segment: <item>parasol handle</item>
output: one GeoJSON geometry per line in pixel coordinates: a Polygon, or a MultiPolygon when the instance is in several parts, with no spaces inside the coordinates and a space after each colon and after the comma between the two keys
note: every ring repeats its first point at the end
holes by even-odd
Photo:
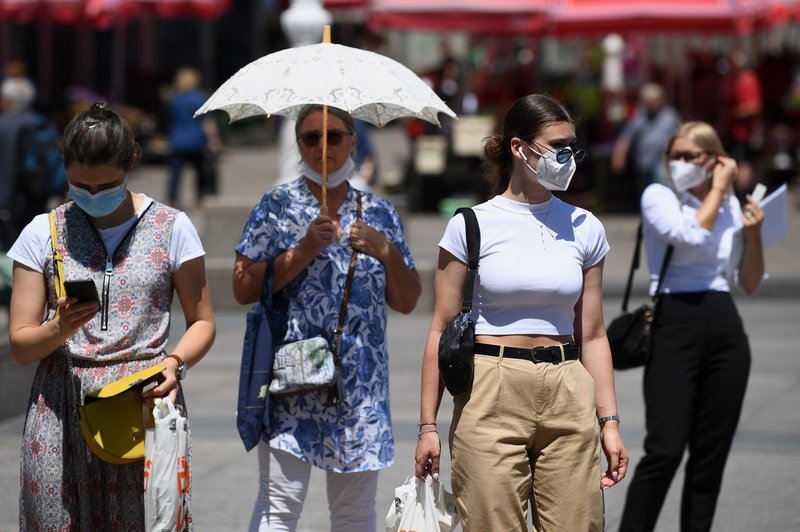
{"type": "MultiPolygon", "coordinates": [[[[321,201],[320,216],[328,216],[327,197],[327,129],[328,109],[327,105],[323,105],[322,110],[322,180],[321,201]]],[[[330,25],[324,25],[322,43],[331,43],[331,29],[330,25]]]]}
{"type": "Polygon", "coordinates": [[[321,214],[327,215],[327,181],[328,177],[327,166],[327,133],[328,111],[328,106],[323,104],[322,109],[322,172],[321,209],[321,214]]]}

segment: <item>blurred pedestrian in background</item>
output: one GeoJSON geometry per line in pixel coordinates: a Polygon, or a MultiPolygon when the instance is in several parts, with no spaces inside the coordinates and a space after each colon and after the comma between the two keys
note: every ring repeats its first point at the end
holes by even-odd
{"type": "Polygon", "coordinates": [[[733,191],[738,163],[727,155],[715,130],[705,122],[685,122],[668,143],[666,155],[671,186],[654,184],[647,188],[642,198],[643,231],[651,279],[650,290],[652,295],[659,281],[657,276],[669,244],[675,247],[663,281],[652,338],[651,359],[643,375],[647,433],[644,443],[645,455],[639,463],[628,490],[620,532],[653,531],[669,487],[686,449],[689,453],[681,502],[681,531],[710,531],[723,476],[723,471],[739,419],[749,373],[751,355],[746,333],[729,290],[733,282],[750,294],[758,289],[765,271],[760,230],[764,215],[757,202],[748,197],[743,210],[733,191]]]}
{"type": "Polygon", "coordinates": [[[200,73],[194,68],[185,67],[177,70],[171,93],[168,100],[168,114],[169,118],[168,135],[170,146],[169,164],[170,174],[169,187],[166,195],[171,206],[178,206],[181,175],[184,164],[189,163],[195,170],[196,196],[197,207],[202,207],[204,196],[217,194],[216,177],[216,158],[221,148],[221,142],[216,124],[210,115],[195,119],[194,112],[206,102],[207,96],[200,88],[200,73]]]}
{"type": "MultiPolygon", "coordinates": [[[[576,148],[575,122],[565,107],[548,95],[534,94],[518,99],[504,116],[500,134],[490,137],[483,148],[489,174],[496,182],[495,198],[473,207],[480,227],[479,273],[475,281],[472,317],[475,327],[474,381],[471,390],[455,396],[450,438],[453,490],[464,531],[527,530],[528,502],[533,502],[533,526],[538,530],[601,531],[605,528],[602,488],[609,488],[624,479],[629,458],[621,440],[610,351],[605,332],[602,305],[602,276],[604,259],[609,249],[603,225],[589,212],[560,201],[551,191],[566,191],[584,152],[576,148]],[[601,445],[609,465],[604,471],[601,466],[601,445]]],[[[440,337],[448,322],[461,311],[467,259],[465,218],[455,215],[449,223],[440,244],[434,313],[424,353],[419,437],[415,456],[417,477],[438,476],[441,450],[436,421],[443,390],[437,362],[440,337]]]]}
{"type": "Polygon", "coordinates": [[[377,166],[378,162],[376,150],[371,138],[371,126],[362,120],[355,120],[355,135],[356,143],[355,152],[353,158],[355,165],[355,171],[350,183],[358,189],[368,191],[374,191],[378,183],[378,170],[377,166]]]}
{"type": "Polygon", "coordinates": [[[53,244],[48,213],[35,216],[8,253],[15,260],[9,335],[12,357],[21,364],[38,363],[31,390],[21,448],[19,530],[140,530],[144,529],[143,461],[119,465],[102,461],[88,449],[77,414],[84,395],[94,393],[107,384],[155,364],[165,365],[159,385],[143,394],[149,398],[169,396],[175,404],[184,402],[178,380],[205,355],[215,338],[215,327],[200,238],[186,215],[127,189],[128,173],[139,163],[139,149],[129,125],[104,104],[95,104],[68,123],[63,136],[63,157],[67,170],[70,201],[52,211],[58,239],[53,244]],[[56,300],[56,272],[54,244],[62,258],[65,280],[91,279],[98,288],[102,303],[63,296],[56,300]],[[173,294],[178,294],[187,329],[167,355],[173,294]]]}
{"type": "Polygon", "coordinates": [[[655,83],[646,83],[639,90],[639,106],[633,117],[624,125],[614,145],[611,161],[611,168],[614,173],[621,175],[627,170],[634,180],[629,189],[634,192],[633,205],[637,205],[645,188],[652,183],[665,183],[662,160],[665,147],[671,136],[680,124],[679,112],[667,104],[663,88],[655,83]]]}
{"type": "Polygon", "coordinates": [[[761,83],[745,51],[739,49],[730,55],[731,73],[733,77],[731,98],[729,110],[729,121],[728,136],[731,156],[738,162],[738,173],[734,182],[735,191],[740,198],[753,189],[758,180],[754,174],[754,161],[764,144],[764,125],[762,121],[762,112],[763,108],[761,83]]]}
{"type": "Polygon", "coordinates": [[[260,301],[265,284],[272,289],[266,296],[273,309],[272,336],[276,346],[321,335],[331,341],[340,310],[343,288],[353,253],[358,250],[339,353],[345,396],[331,403],[326,390],[290,397],[273,395],[269,400],[269,429],[258,444],[260,479],[250,530],[294,530],[304,506],[312,466],[325,470],[332,531],[375,531],[378,470],[391,466],[394,459],[394,444],[389,403],[387,337],[387,307],[407,314],[413,310],[421,293],[421,284],[406,242],[398,213],[389,202],[369,192],[359,192],[347,182],[354,172],[355,126],[351,114],[329,106],[327,126],[327,214],[321,214],[322,176],[322,107],[314,104],[300,110],[294,133],[303,162],[297,179],[268,190],[251,213],[235,253],[234,296],[241,305],[260,301]]]}
{"type": "Polygon", "coordinates": [[[24,164],[28,153],[34,126],[41,123],[55,141],[56,159],[55,163],[61,166],[58,150],[58,135],[46,119],[32,109],[36,94],[36,90],[32,82],[24,77],[9,77],[0,84],[0,250],[7,250],[19,235],[23,227],[36,215],[44,211],[46,207],[50,185],[47,167],[38,168],[34,159],[33,175],[26,174],[24,164]]]}
{"type": "Polygon", "coordinates": [[[42,210],[27,206],[30,202],[25,191],[18,186],[16,173],[18,162],[18,141],[20,132],[35,119],[31,107],[35,97],[35,88],[29,80],[19,77],[6,78],[0,86],[0,222],[0,249],[7,250],[16,239],[23,226],[36,214],[42,210]]]}

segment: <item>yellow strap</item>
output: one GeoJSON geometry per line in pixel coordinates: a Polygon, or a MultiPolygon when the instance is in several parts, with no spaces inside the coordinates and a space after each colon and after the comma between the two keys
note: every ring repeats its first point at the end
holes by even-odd
{"type": "MultiPolygon", "coordinates": [[[[57,245],[57,231],[53,212],[49,212],[49,220],[51,236],[51,244],[53,253],[54,271],[56,279],[55,280],[55,287],[57,299],[63,296],[65,292],[64,287],[64,280],[63,261],[57,245]]],[[[56,311],[58,314],[58,309],[56,311]]]]}

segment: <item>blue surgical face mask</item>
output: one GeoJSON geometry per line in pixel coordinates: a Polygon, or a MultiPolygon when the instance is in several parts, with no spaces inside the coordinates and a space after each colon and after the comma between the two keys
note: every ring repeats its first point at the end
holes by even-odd
{"type": "Polygon", "coordinates": [[[119,186],[97,192],[93,194],[86,190],[69,184],[68,197],[74,200],[75,202],[85,213],[94,218],[104,217],[114,212],[121,204],[124,200],[127,192],[126,188],[127,180],[127,175],[125,179],[119,186]]]}

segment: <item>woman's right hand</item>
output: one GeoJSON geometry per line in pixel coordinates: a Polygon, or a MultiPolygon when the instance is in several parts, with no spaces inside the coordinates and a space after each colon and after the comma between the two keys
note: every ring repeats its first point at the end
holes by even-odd
{"type": "Polygon", "coordinates": [[[327,216],[321,215],[313,221],[309,227],[305,236],[302,242],[315,257],[318,254],[332,242],[335,232],[334,224],[331,218],[327,216]]]}
{"type": "Polygon", "coordinates": [[[56,303],[59,309],[58,318],[58,325],[61,333],[70,336],[79,330],[82,326],[90,321],[99,310],[99,304],[96,302],[87,302],[79,303],[77,298],[64,296],[58,299],[56,303]]]}
{"type": "Polygon", "coordinates": [[[434,480],[438,480],[439,474],[441,447],[438,432],[431,431],[420,434],[416,448],[415,457],[415,476],[423,482],[427,474],[431,474],[434,480]]]}
{"type": "Polygon", "coordinates": [[[712,183],[712,187],[720,189],[724,192],[727,191],[735,179],[738,172],[738,167],[736,161],[732,158],[724,156],[716,156],[716,162],[713,167],[712,183]]]}

